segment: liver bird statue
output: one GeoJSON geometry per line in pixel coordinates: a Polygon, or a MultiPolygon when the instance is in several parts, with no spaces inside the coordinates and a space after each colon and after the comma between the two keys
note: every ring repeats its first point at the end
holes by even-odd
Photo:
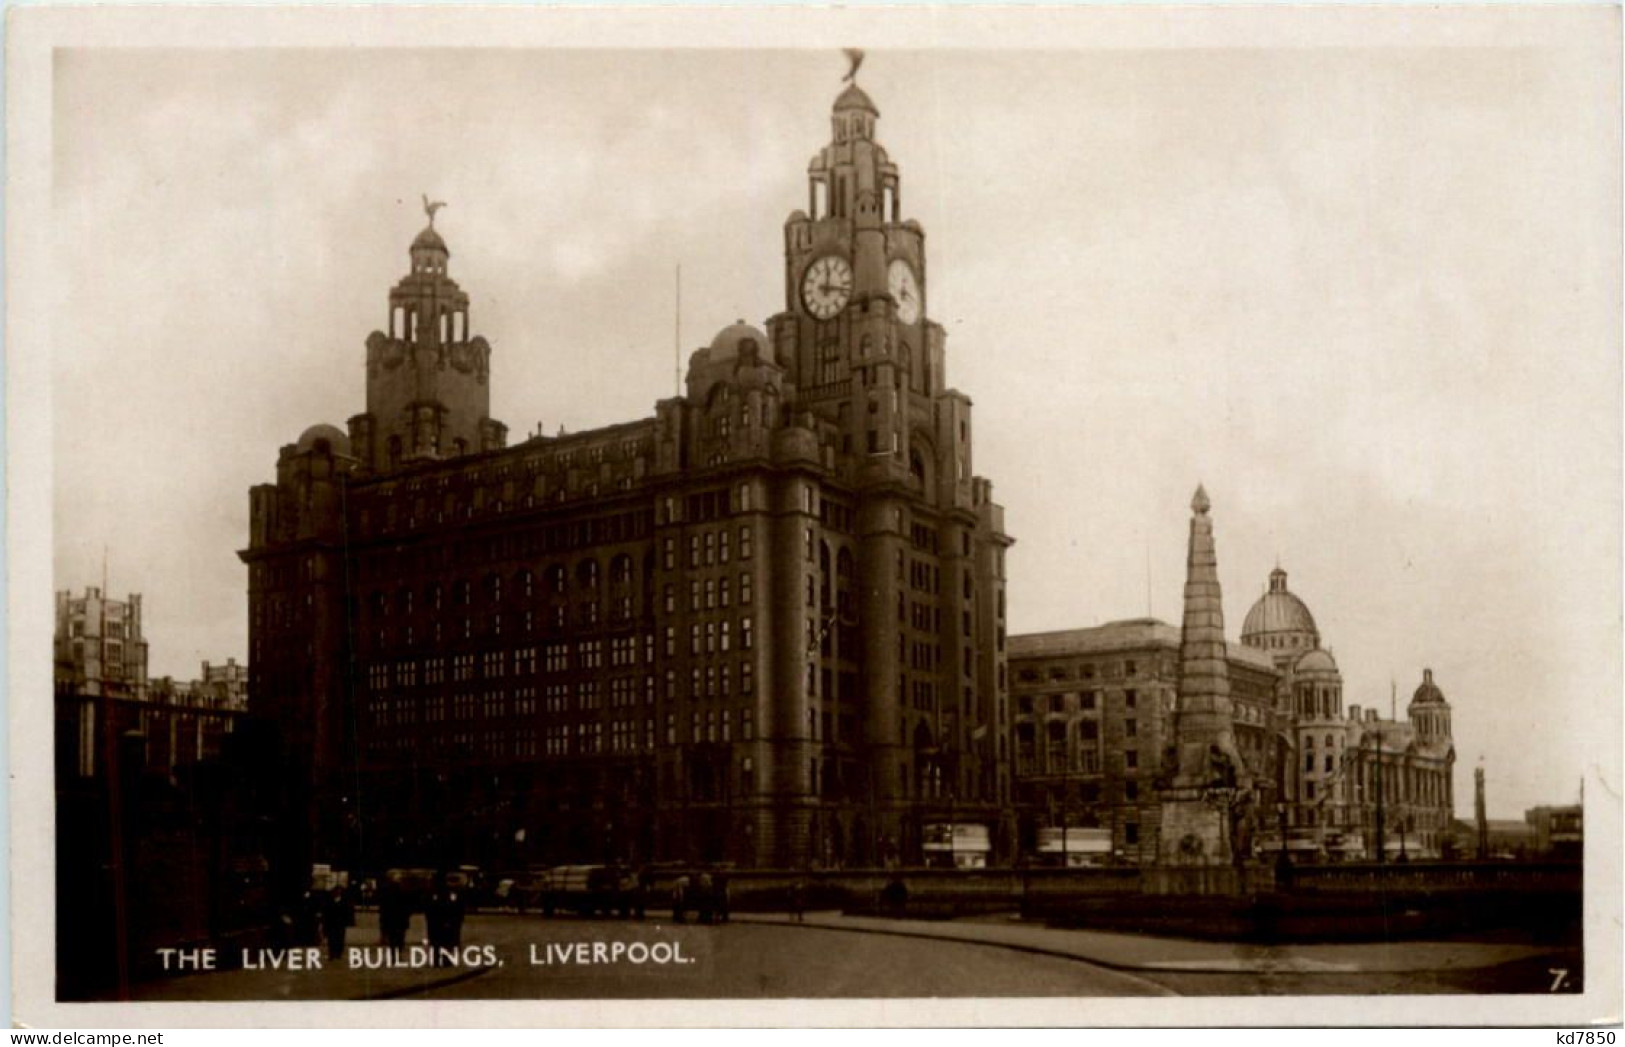
{"type": "Polygon", "coordinates": [[[844,52],[850,63],[849,72],[842,78],[842,82],[853,81],[864,59],[865,54],[863,50],[854,48],[844,48],[844,52]]]}
{"type": "Polygon", "coordinates": [[[431,202],[425,193],[423,195],[423,202],[424,208],[429,219],[430,227],[433,228],[436,211],[448,205],[444,202],[438,201],[431,202]]]}

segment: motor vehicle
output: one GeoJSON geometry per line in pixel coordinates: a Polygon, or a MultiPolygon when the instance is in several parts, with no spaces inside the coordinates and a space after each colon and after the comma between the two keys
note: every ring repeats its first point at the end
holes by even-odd
{"type": "Polygon", "coordinates": [[[540,894],[540,907],[545,915],[551,916],[560,911],[569,911],[588,916],[617,914],[624,918],[644,915],[646,894],[642,882],[635,872],[625,867],[612,865],[574,865],[557,867],[547,872],[540,894]]]}
{"type": "Polygon", "coordinates": [[[550,870],[542,867],[533,867],[515,876],[509,892],[510,901],[520,913],[541,908],[543,897],[547,890],[550,879],[550,870]]]}

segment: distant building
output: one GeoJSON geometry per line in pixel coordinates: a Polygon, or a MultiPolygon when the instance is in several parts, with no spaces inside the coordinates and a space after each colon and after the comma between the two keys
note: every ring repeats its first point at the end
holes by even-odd
{"type": "Polygon", "coordinates": [[[238,664],[234,658],[228,658],[223,665],[214,665],[207,661],[202,662],[201,675],[193,684],[194,693],[203,702],[214,708],[246,711],[248,695],[248,666],[238,664]]]}
{"type": "Polygon", "coordinates": [[[1525,820],[1534,830],[1533,849],[1537,854],[1563,860],[1579,860],[1583,855],[1583,809],[1580,804],[1562,806],[1539,806],[1525,812],[1525,820]]]}
{"type": "Polygon", "coordinates": [[[142,629],[142,596],[134,593],[122,601],[106,598],[99,588],[90,587],[81,598],[65,590],[56,593],[55,664],[58,773],[81,777],[96,776],[115,745],[138,757],[144,771],[167,775],[179,766],[218,756],[223,736],[231,732],[238,716],[246,711],[247,668],[230,659],[219,667],[203,661],[200,679],[185,682],[148,676],[148,644],[142,629]]]}
{"type": "Polygon", "coordinates": [[[88,694],[111,694],[139,698],[144,697],[148,670],[148,646],[142,631],[142,597],[135,593],[120,601],[105,596],[100,588],[89,587],[81,597],[64,590],[56,593],[54,654],[57,676],[71,678],[88,694]]]}

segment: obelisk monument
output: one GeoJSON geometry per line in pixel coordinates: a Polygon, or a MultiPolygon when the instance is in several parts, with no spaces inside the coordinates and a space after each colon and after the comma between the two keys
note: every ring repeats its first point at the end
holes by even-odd
{"type": "Polygon", "coordinates": [[[1173,733],[1174,747],[1165,769],[1158,843],[1159,866],[1232,865],[1231,838],[1232,813],[1250,786],[1247,769],[1236,748],[1233,730],[1233,709],[1228,678],[1222,602],[1208,495],[1200,485],[1193,496],[1184,598],[1180,666],[1173,733]]]}

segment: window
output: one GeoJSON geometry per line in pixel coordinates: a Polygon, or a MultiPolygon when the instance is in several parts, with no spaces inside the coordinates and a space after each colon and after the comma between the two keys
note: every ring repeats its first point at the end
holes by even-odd
{"type": "Polygon", "coordinates": [[[739,559],[748,560],[752,558],[752,542],[753,532],[749,525],[740,526],[738,534],[739,540],[739,559]]]}
{"type": "Polygon", "coordinates": [[[740,620],[740,645],[741,649],[748,650],[752,649],[753,645],[752,620],[751,616],[746,616],[740,620]]]}

